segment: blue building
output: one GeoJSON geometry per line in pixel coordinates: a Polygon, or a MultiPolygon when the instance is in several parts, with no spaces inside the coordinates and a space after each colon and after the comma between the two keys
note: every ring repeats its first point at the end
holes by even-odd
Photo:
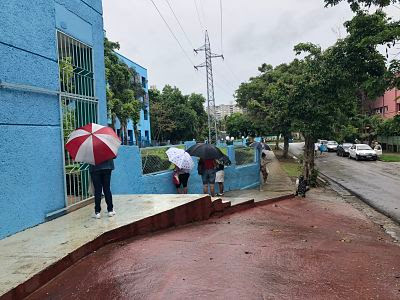
{"type": "MultiPolygon", "coordinates": [[[[145,93],[144,97],[141,97],[140,101],[144,104],[142,109],[140,113],[140,120],[138,126],[138,141],[136,141],[134,133],[134,125],[130,119],[127,126],[128,134],[128,141],[130,145],[135,144],[141,146],[148,146],[151,142],[150,114],[149,100],[148,89],[148,78],[147,69],[143,67],[122,55],[118,53],[116,53],[120,60],[125,63],[128,67],[132,68],[136,71],[137,75],[136,81],[141,83],[145,93]]],[[[120,134],[120,124],[117,119],[116,125],[116,129],[118,134],[120,134]]]]}
{"type": "Polygon", "coordinates": [[[34,0],[28,1],[8,0],[0,2],[0,239],[49,219],[66,209],[74,209],[92,197],[88,192],[88,165],[73,163],[64,149],[64,144],[69,133],[76,128],[90,122],[107,125],[107,114],[105,92],[104,41],[102,0],[34,0]]]}

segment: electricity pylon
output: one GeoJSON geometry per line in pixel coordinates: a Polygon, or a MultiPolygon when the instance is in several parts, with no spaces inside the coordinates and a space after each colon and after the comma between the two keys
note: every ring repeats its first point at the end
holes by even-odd
{"type": "Polygon", "coordinates": [[[199,68],[204,67],[206,68],[207,84],[207,90],[208,116],[209,138],[209,143],[212,143],[212,139],[211,134],[213,128],[215,135],[215,142],[218,140],[217,125],[215,104],[214,87],[213,80],[212,63],[212,59],[222,57],[220,58],[225,59],[223,55],[212,54],[211,50],[209,38],[207,30],[205,32],[205,44],[199,48],[194,50],[196,54],[201,51],[205,51],[205,62],[195,67],[196,71],[199,68]]]}

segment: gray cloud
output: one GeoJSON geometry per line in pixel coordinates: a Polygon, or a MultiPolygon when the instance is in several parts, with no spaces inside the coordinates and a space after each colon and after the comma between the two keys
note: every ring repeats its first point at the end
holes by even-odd
{"type": "MultiPolygon", "coordinates": [[[[346,4],[328,9],[324,8],[323,0],[223,0],[223,50],[226,58],[224,62],[216,59],[213,63],[215,78],[215,94],[217,103],[228,103],[233,100],[234,91],[240,83],[257,74],[257,67],[266,62],[274,65],[294,59],[293,46],[299,42],[312,42],[327,47],[335,42],[337,35],[332,29],[337,29],[346,20],[352,18],[352,13],[346,4]]],[[[177,85],[184,93],[197,92],[206,94],[205,71],[195,71],[169,32],[150,0],[103,0],[105,26],[108,38],[121,43],[121,53],[147,68],[149,73],[149,83],[161,88],[166,84],[177,85]]],[[[193,56],[192,46],[197,47],[204,43],[204,32],[200,26],[194,3],[195,0],[169,0],[174,10],[190,39],[191,45],[185,38],[167,5],[165,0],[154,0],[193,62],[199,65],[204,59],[204,55],[193,56]]],[[[217,53],[221,52],[219,6],[219,0],[196,0],[199,5],[201,21],[208,28],[213,51],[217,53]]],[[[400,11],[390,7],[389,12],[393,15],[399,15],[400,11]]]]}

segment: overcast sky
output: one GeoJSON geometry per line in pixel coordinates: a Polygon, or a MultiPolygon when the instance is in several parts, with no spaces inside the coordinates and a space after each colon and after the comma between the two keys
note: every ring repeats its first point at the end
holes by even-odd
{"type": "MultiPolygon", "coordinates": [[[[201,47],[204,43],[204,32],[206,27],[209,33],[212,51],[225,56],[225,61],[214,59],[213,63],[215,94],[216,104],[234,102],[233,94],[239,84],[258,74],[257,68],[263,63],[275,65],[294,59],[293,46],[300,42],[312,42],[320,45],[324,48],[332,45],[339,36],[345,36],[345,31],[341,24],[352,18],[353,14],[346,3],[332,8],[324,8],[323,0],[222,0],[223,9],[222,44],[221,50],[220,0],[153,0],[186,52],[187,57],[183,52],[158,13],[151,0],[103,0],[105,30],[108,38],[121,44],[120,53],[148,69],[149,83],[160,89],[167,84],[178,87],[186,94],[193,92],[206,94],[205,70],[195,71],[190,60],[195,64],[201,64],[204,60],[204,53],[193,55],[193,47],[201,47]],[[169,2],[188,37],[184,35],[166,2],[169,2]]],[[[387,12],[398,18],[400,10],[392,7],[387,12]]]]}

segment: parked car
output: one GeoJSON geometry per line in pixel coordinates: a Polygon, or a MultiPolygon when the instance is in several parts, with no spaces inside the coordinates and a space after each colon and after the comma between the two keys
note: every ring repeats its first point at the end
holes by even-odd
{"type": "Polygon", "coordinates": [[[337,151],[338,143],[335,141],[328,141],[326,145],[327,147],[327,151],[329,152],[334,151],[332,152],[337,151]]]}
{"type": "Polygon", "coordinates": [[[337,155],[343,157],[348,157],[349,155],[349,148],[354,145],[351,143],[345,143],[338,145],[337,150],[337,155]]]}
{"type": "Polygon", "coordinates": [[[354,158],[357,160],[365,159],[366,160],[377,160],[377,155],[375,151],[368,145],[364,144],[355,144],[349,148],[349,159],[354,158]]]}

